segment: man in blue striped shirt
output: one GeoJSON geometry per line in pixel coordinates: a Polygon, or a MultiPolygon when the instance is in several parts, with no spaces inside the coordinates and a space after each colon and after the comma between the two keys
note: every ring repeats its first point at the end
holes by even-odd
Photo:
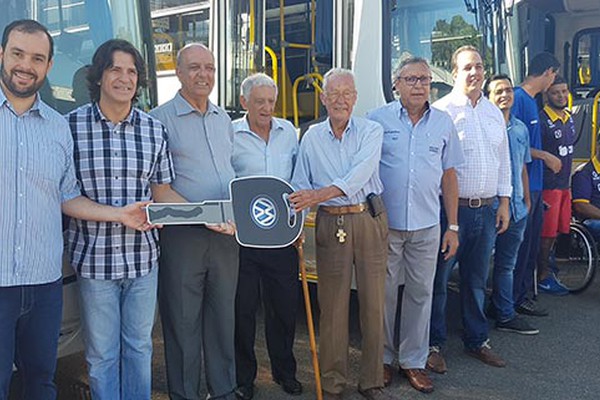
{"type": "Polygon", "coordinates": [[[82,196],[76,180],[73,159],[73,144],[68,126],[64,119],[41,100],[38,93],[52,65],[53,40],[45,27],[32,20],[18,20],[5,27],[0,54],[2,77],[0,83],[0,201],[2,207],[0,214],[0,321],[0,398],[7,398],[14,361],[23,379],[22,397],[28,400],[56,398],[56,388],[53,382],[61,320],[62,297],[61,265],[63,248],[61,210],[72,217],[100,221],[113,221],[135,229],[145,229],[145,212],[140,208],[148,202],[134,203],[126,207],[115,207],[97,204],[82,196]]]}

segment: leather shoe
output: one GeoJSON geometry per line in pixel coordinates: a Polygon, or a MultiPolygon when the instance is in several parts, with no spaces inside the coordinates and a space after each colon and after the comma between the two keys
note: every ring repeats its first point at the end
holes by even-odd
{"type": "Polygon", "coordinates": [[[403,369],[402,371],[409,381],[412,387],[421,392],[425,393],[429,393],[433,392],[433,384],[425,369],[403,369]]]}
{"type": "Polygon", "coordinates": [[[484,363],[488,365],[501,368],[506,366],[506,362],[498,355],[492,351],[491,347],[487,340],[483,345],[476,349],[465,349],[466,353],[471,356],[478,359],[484,363]]]}
{"type": "Polygon", "coordinates": [[[426,367],[433,372],[440,374],[444,374],[447,372],[447,368],[446,363],[443,357],[440,352],[440,348],[431,345],[429,352],[427,360],[426,367]]]}
{"type": "Polygon", "coordinates": [[[394,370],[393,366],[389,364],[384,364],[384,372],[383,379],[384,385],[385,387],[389,386],[392,382],[393,378],[394,370]]]}
{"type": "Polygon", "coordinates": [[[302,386],[300,382],[294,378],[290,379],[281,380],[277,379],[274,379],[275,383],[279,384],[285,392],[291,395],[300,395],[302,392],[302,386]]]}
{"type": "Polygon", "coordinates": [[[254,387],[252,386],[238,386],[235,390],[235,394],[238,399],[245,400],[250,400],[253,398],[254,392],[254,387]]]}
{"type": "Polygon", "coordinates": [[[375,387],[367,389],[363,389],[359,387],[358,390],[359,393],[368,400],[395,400],[396,398],[391,396],[387,393],[381,388],[375,387]]]}

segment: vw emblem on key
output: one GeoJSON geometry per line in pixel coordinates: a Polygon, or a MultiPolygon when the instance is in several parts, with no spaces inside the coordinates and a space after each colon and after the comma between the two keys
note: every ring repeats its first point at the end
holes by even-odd
{"type": "Polygon", "coordinates": [[[265,229],[269,229],[274,225],[277,220],[277,214],[275,206],[273,201],[267,197],[258,197],[251,203],[251,213],[253,222],[261,228],[265,229]]]}

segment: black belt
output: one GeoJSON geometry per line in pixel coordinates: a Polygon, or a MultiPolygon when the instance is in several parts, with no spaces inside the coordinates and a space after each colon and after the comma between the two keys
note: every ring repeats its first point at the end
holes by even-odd
{"type": "Polygon", "coordinates": [[[492,205],[493,203],[496,199],[495,195],[494,197],[484,198],[459,198],[458,205],[463,207],[476,208],[480,208],[480,207],[492,205]]]}

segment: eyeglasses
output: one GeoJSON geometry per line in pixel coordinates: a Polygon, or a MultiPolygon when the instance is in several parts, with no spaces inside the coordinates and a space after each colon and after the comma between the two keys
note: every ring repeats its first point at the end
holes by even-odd
{"type": "Polygon", "coordinates": [[[336,100],[341,97],[345,100],[351,100],[356,93],[356,91],[352,91],[346,90],[348,91],[338,92],[337,91],[331,92],[325,92],[325,94],[328,98],[332,100],[336,100]]]}
{"type": "Polygon", "coordinates": [[[414,86],[419,82],[423,85],[429,85],[432,81],[432,77],[430,76],[405,76],[407,77],[398,76],[397,79],[402,80],[404,80],[406,84],[410,86],[414,86]]]}

